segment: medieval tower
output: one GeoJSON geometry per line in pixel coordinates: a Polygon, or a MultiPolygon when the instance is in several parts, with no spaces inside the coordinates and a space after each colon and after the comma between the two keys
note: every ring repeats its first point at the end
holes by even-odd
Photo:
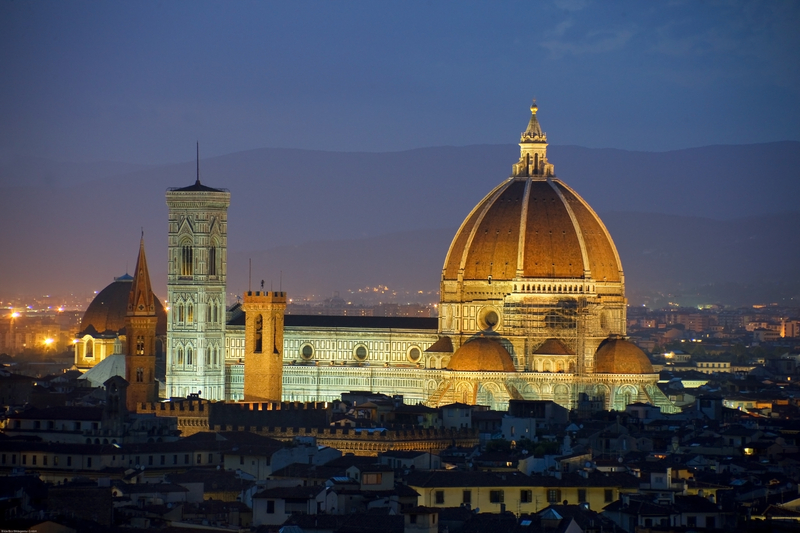
{"type": "Polygon", "coordinates": [[[284,338],[284,314],[286,306],[286,292],[271,292],[249,291],[245,294],[242,308],[245,313],[245,348],[244,397],[245,401],[259,401],[264,400],[281,401],[282,395],[283,356],[284,338]]]}
{"type": "Polygon", "coordinates": [[[185,397],[192,393],[211,400],[225,400],[224,356],[225,342],[227,251],[227,212],[230,202],[230,192],[206,186],[200,183],[199,156],[196,183],[187,187],[169,189],[165,195],[169,211],[168,285],[167,356],[167,397],[185,397]]]}
{"type": "Polygon", "coordinates": [[[135,413],[137,404],[144,402],[154,402],[158,400],[158,390],[155,380],[156,340],[156,327],[158,319],[154,294],[152,290],[146,261],[143,237],[142,237],[134,275],[129,295],[125,322],[127,349],[125,353],[125,369],[126,379],[129,383],[126,400],[126,408],[135,413]]]}

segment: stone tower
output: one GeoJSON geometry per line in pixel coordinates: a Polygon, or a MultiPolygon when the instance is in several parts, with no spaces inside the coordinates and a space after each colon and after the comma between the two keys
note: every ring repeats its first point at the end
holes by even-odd
{"type": "Polygon", "coordinates": [[[225,400],[224,362],[226,309],[227,241],[227,212],[230,202],[230,194],[227,190],[208,187],[200,183],[198,154],[197,179],[192,186],[169,189],[165,195],[169,211],[167,357],[167,396],[172,397],[185,397],[192,393],[211,400],[225,400]]]}
{"type": "Polygon", "coordinates": [[[245,350],[244,395],[245,401],[260,401],[265,400],[280,401],[282,396],[284,314],[286,306],[286,292],[272,292],[248,291],[244,297],[242,309],[245,313],[245,350]]]}
{"type": "Polygon", "coordinates": [[[137,404],[144,402],[154,402],[158,400],[158,389],[155,381],[156,335],[157,315],[155,297],[152,290],[146,261],[143,237],[142,237],[134,275],[129,295],[125,322],[127,347],[125,359],[125,367],[126,379],[129,384],[127,391],[126,406],[129,411],[135,412],[137,404]]]}

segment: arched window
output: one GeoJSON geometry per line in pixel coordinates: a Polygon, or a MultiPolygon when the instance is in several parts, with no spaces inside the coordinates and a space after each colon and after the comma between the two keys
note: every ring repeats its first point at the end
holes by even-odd
{"type": "Polygon", "coordinates": [[[144,336],[137,336],[136,341],[136,355],[144,355],[144,349],[145,343],[144,336]]]}
{"type": "Polygon", "coordinates": [[[187,323],[192,323],[194,318],[193,313],[194,311],[192,302],[187,305],[187,323]]]}
{"type": "Polygon", "coordinates": [[[186,364],[190,366],[193,364],[193,351],[191,347],[187,347],[186,352],[186,364]]]}
{"type": "Polygon", "coordinates": [[[254,338],[255,342],[254,353],[262,353],[263,335],[263,318],[260,314],[255,317],[255,327],[254,338]]]}
{"type": "Polygon", "coordinates": [[[85,347],[85,357],[88,358],[93,358],[93,341],[94,340],[90,339],[86,342],[85,347]]]}
{"type": "Polygon", "coordinates": [[[186,241],[181,245],[180,252],[180,276],[193,276],[193,248],[191,242],[186,241]]]}
{"type": "Polygon", "coordinates": [[[213,305],[209,300],[206,307],[207,311],[206,318],[206,322],[211,323],[212,321],[212,305],[213,305]]]}
{"type": "Polygon", "coordinates": [[[215,245],[212,245],[209,250],[209,257],[208,274],[212,276],[217,276],[217,249],[215,245]]]}
{"type": "Polygon", "coordinates": [[[183,323],[185,319],[184,310],[184,305],[181,303],[177,305],[178,315],[178,321],[179,323],[183,323]]]}
{"type": "Polygon", "coordinates": [[[177,348],[177,364],[179,365],[183,365],[184,361],[184,351],[182,347],[177,348]]]}
{"type": "Polygon", "coordinates": [[[140,383],[144,381],[144,373],[143,368],[137,368],[136,373],[136,382],[140,383]]]}

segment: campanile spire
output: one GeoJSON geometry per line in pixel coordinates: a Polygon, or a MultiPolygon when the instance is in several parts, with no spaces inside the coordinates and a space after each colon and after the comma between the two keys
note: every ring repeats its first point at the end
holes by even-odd
{"type": "Polygon", "coordinates": [[[143,235],[140,240],[140,247],[137,259],[132,286],[128,301],[127,314],[130,316],[155,316],[155,298],[152,289],[146,260],[143,235]]]}
{"type": "Polygon", "coordinates": [[[135,412],[142,403],[158,401],[158,391],[155,379],[156,332],[158,318],[156,313],[155,298],[152,289],[146,260],[143,235],[142,236],[134,276],[128,300],[127,315],[125,320],[127,349],[125,358],[126,378],[129,384],[127,391],[126,402],[128,410],[135,412]]]}

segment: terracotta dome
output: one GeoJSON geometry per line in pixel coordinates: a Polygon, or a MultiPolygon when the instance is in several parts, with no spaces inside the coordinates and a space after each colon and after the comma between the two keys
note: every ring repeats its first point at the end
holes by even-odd
{"type": "Polygon", "coordinates": [[[595,364],[594,369],[595,373],[630,374],[653,374],[654,370],[650,361],[641,349],[631,342],[618,337],[610,337],[601,343],[595,354],[595,364]]]}
{"type": "Polygon", "coordinates": [[[470,341],[461,346],[454,354],[447,365],[446,369],[460,371],[516,372],[516,368],[510,355],[500,342],[481,337],[470,341]]]}
{"type": "MultiPolygon", "coordinates": [[[[97,294],[86,310],[81,322],[81,335],[92,332],[92,328],[96,333],[103,333],[109,331],[115,334],[125,328],[128,300],[132,285],[133,279],[130,275],[126,275],[115,278],[113,282],[97,294]]],[[[155,302],[156,313],[158,318],[156,329],[156,335],[166,335],[167,317],[162,304],[156,297],[155,302]]]]}
{"type": "Polygon", "coordinates": [[[443,269],[443,280],[487,280],[508,281],[523,278],[591,279],[602,282],[622,282],[622,269],[618,254],[611,237],[600,219],[587,203],[572,189],[554,176],[554,166],[547,161],[546,136],[538,124],[536,104],[531,107],[532,115],[527,130],[521,134],[521,160],[512,167],[512,177],[498,185],[475,207],[462,224],[451,244],[443,269]]]}
{"type": "Polygon", "coordinates": [[[613,241],[598,216],[578,194],[558,179],[541,179],[537,177],[515,177],[504,182],[485,197],[465,220],[452,242],[443,270],[443,280],[458,280],[459,271],[463,268],[463,279],[513,280],[519,271],[524,278],[584,278],[588,272],[593,280],[620,282],[622,269],[613,241]]]}

